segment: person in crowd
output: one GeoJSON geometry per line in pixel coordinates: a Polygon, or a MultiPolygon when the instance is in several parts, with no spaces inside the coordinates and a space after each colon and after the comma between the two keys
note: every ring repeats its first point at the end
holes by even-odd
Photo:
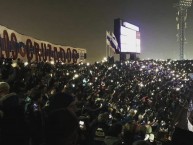
{"type": "Polygon", "coordinates": [[[25,99],[29,102],[27,103],[26,101],[25,110],[25,119],[28,127],[29,137],[29,143],[32,145],[39,145],[43,143],[43,118],[42,111],[43,107],[42,100],[42,93],[40,88],[38,87],[34,87],[36,88],[32,88],[30,92],[28,97],[25,99]]]}
{"type": "Polygon", "coordinates": [[[139,141],[135,141],[132,145],[152,145],[148,142],[143,140],[137,140],[139,141]]]}
{"type": "Polygon", "coordinates": [[[48,117],[46,122],[45,129],[45,145],[77,145],[78,137],[78,130],[79,128],[78,119],[75,115],[74,113],[73,113],[67,109],[65,109],[61,108],[61,109],[54,110],[48,117]]]}
{"type": "Polygon", "coordinates": [[[155,138],[152,130],[152,126],[150,125],[150,121],[147,121],[149,122],[145,125],[146,129],[146,132],[144,140],[146,141],[153,142],[154,142],[154,138],[155,138]]]}
{"type": "Polygon", "coordinates": [[[100,115],[94,120],[92,120],[94,121],[90,123],[90,137],[89,135],[90,140],[91,141],[89,141],[91,145],[102,145],[104,143],[105,137],[107,134],[109,126],[108,122],[109,116],[109,115],[107,112],[105,113],[98,114],[100,115]]]}
{"type": "MultiPolygon", "coordinates": [[[[49,106],[47,106],[45,112],[46,110],[45,124],[50,121],[49,120],[50,116],[52,116],[53,112],[57,112],[61,110],[65,109],[67,110],[77,118],[79,125],[77,130],[76,130],[78,134],[77,142],[81,145],[86,145],[86,140],[88,140],[87,136],[88,132],[87,129],[87,125],[86,120],[80,120],[82,119],[78,116],[77,115],[77,98],[73,95],[69,94],[66,92],[56,92],[56,94],[51,97],[49,102],[49,106]],[[82,123],[83,121],[83,125],[82,123]]],[[[45,135],[46,133],[48,131],[45,131],[45,135]]],[[[46,128],[48,128],[47,126],[46,128]]]]}
{"type": "Polygon", "coordinates": [[[141,126],[141,129],[136,122],[128,122],[130,123],[126,123],[123,127],[123,134],[122,138],[124,142],[124,144],[129,145],[131,144],[135,141],[140,139],[143,140],[145,135],[144,127],[143,130],[141,126]]]}
{"type": "Polygon", "coordinates": [[[25,144],[27,141],[26,131],[25,129],[26,127],[24,113],[23,107],[20,104],[19,97],[16,93],[12,92],[10,92],[10,85],[6,82],[0,82],[0,110],[1,114],[0,123],[0,144],[3,145],[11,145],[16,144],[25,145],[25,144]]]}
{"type": "Polygon", "coordinates": [[[113,124],[113,125],[109,127],[107,134],[105,137],[104,141],[105,145],[120,145],[124,144],[122,142],[121,136],[122,130],[122,124],[118,123],[117,123],[113,124]]]}
{"type": "Polygon", "coordinates": [[[187,145],[191,145],[193,140],[192,138],[193,136],[193,113],[192,109],[188,114],[188,110],[184,105],[183,107],[181,106],[179,114],[180,115],[176,126],[175,127],[174,134],[173,132],[172,139],[172,145],[179,144],[187,145]]]}
{"type": "Polygon", "coordinates": [[[58,92],[50,98],[49,107],[50,111],[54,111],[60,109],[67,109],[73,113],[76,114],[77,108],[76,104],[77,102],[77,98],[74,96],[65,92],[58,92]]]}

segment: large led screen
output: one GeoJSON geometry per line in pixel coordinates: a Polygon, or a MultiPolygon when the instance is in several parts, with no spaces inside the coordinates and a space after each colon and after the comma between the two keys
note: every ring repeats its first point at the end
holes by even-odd
{"type": "Polygon", "coordinates": [[[114,25],[114,33],[117,39],[119,45],[120,51],[120,52],[129,53],[140,53],[141,51],[140,42],[141,44],[140,37],[139,27],[136,26],[127,22],[124,22],[124,21],[120,19],[116,19],[114,25]]]}

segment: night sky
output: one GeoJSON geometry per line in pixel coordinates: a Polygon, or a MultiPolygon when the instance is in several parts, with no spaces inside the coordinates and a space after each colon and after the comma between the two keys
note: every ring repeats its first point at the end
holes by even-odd
{"type": "MultiPolygon", "coordinates": [[[[106,54],[105,36],[106,30],[113,31],[114,29],[114,19],[119,18],[123,19],[123,20],[136,25],[140,27],[141,35],[141,45],[142,51],[139,57],[145,59],[150,58],[157,59],[179,59],[179,47],[176,38],[176,10],[173,6],[173,2],[178,0],[0,0],[0,24],[14,30],[19,33],[38,39],[50,42],[50,43],[81,48],[85,48],[87,51],[87,61],[91,62],[100,61],[106,54]]],[[[193,5],[188,11],[186,37],[188,42],[185,46],[185,50],[184,51],[186,59],[193,59],[193,5]]]]}

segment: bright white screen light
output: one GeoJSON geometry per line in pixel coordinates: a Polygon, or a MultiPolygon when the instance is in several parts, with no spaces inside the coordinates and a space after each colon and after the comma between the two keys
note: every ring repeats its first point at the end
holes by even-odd
{"type": "MultiPolygon", "coordinates": [[[[136,29],[134,30],[132,29],[127,27],[121,26],[120,31],[121,32],[120,37],[121,52],[131,52],[140,53],[141,50],[140,45],[140,39],[138,35],[139,35],[139,31],[135,31],[140,29],[136,29]]],[[[137,25],[136,28],[138,28],[137,25]]]]}

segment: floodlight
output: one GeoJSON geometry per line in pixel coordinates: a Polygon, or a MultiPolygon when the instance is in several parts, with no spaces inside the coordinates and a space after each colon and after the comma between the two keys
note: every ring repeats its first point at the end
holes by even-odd
{"type": "Polygon", "coordinates": [[[184,58],[184,44],[186,41],[185,33],[185,29],[187,28],[186,24],[187,14],[187,10],[190,6],[191,8],[192,2],[192,0],[179,0],[179,2],[174,4],[174,7],[176,7],[178,12],[177,13],[176,22],[177,20],[177,26],[178,34],[176,35],[177,37],[178,42],[179,40],[180,52],[180,59],[183,60],[184,58]]]}
{"type": "Polygon", "coordinates": [[[192,3],[192,0],[180,0],[179,5],[182,6],[186,7],[190,7],[192,3]]]}

